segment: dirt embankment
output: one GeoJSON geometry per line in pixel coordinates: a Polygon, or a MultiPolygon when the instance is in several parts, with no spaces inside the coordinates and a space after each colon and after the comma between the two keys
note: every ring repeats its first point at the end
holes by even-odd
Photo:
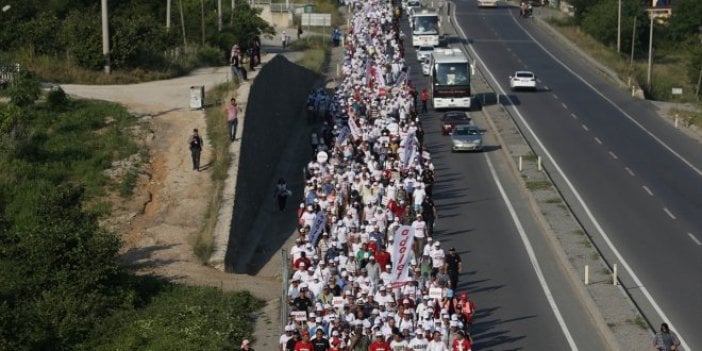
{"type": "Polygon", "coordinates": [[[236,195],[227,251],[225,258],[225,268],[227,272],[247,273],[246,264],[237,264],[238,258],[244,251],[255,249],[248,245],[254,237],[265,235],[265,233],[256,233],[252,231],[255,221],[265,201],[270,201],[274,190],[271,186],[280,175],[276,174],[278,165],[286,150],[293,129],[297,129],[301,123],[305,123],[301,117],[305,102],[310,90],[321,77],[306,69],[290,62],[282,56],[277,56],[264,66],[252,85],[246,109],[246,121],[239,158],[239,170],[236,185],[236,195]]]}

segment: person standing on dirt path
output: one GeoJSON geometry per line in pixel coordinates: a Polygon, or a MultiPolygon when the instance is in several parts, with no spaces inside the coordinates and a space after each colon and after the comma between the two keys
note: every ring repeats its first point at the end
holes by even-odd
{"type": "Polygon", "coordinates": [[[291,195],[291,191],[287,189],[287,185],[285,179],[281,177],[278,181],[275,191],[275,197],[277,198],[278,204],[279,209],[281,212],[285,210],[287,198],[291,195]]]}
{"type": "Polygon", "coordinates": [[[232,142],[236,140],[236,134],[238,123],[238,115],[241,111],[241,109],[237,103],[235,98],[231,98],[230,103],[226,108],[228,129],[230,140],[232,142]]]}
{"type": "Polygon", "coordinates": [[[283,30],[281,39],[282,41],[282,48],[285,49],[286,49],[287,45],[287,35],[285,30],[284,32],[283,30]]]}
{"type": "Polygon", "coordinates": [[[202,149],[203,141],[199,133],[197,128],[195,128],[189,140],[189,147],[191,154],[193,165],[193,170],[200,171],[200,158],[202,149]]]}

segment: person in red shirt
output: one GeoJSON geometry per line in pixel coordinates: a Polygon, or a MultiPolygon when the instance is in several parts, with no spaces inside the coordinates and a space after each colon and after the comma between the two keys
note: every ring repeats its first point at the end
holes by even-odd
{"type": "Polygon", "coordinates": [[[383,271],[387,270],[386,269],[386,265],[390,264],[391,258],[391,257],[389,253],[388,253],[386,249],[381,250],[375,254],[376,261],[380,266],[383,271]]]}
{"type": "Polygon", "coordinates": [[[375,335],[375,341],[369,346],[368,351],[391,351],[390,345],[384,340],[382,332],[376,332],[375,335]]]}
{"type": "Polygon", "coordinates": [[[312,351],[314,350],[313,345],[310,341],[309,333],[306,329],[301,332],[301,340],[298,341],[295,345],[294,351],[312,351]]]}
{"type": "Polygon", "coordinates": [[[451,351],[471,351],[472,349],[472,341],[470,336],[469,334],[467,338],[465,334],[462,330],[458,330],[457,337],[453,342],[452,346],[451,351]]]}
{"type": "Polygon", "coordinates": [[[301,255],[293,264],[293,265],[295,269],[299,269],[301,267],[307,267],[307,268],[311,266],[311,261],[306,257],[306,253],[304,251],[299,253],[301,255]]]}

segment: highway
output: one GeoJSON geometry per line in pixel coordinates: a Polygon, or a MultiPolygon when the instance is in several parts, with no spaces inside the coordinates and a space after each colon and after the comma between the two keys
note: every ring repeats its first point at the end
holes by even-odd
{"type": "Polygon", "coordinates": [[[596,74],[594,70],[549,37],[533,21],[518,19],[517,8],[478,9],[473,1],[457,1],[455,17],[479,58],[510,98],[502,100],[510,109],[530,141],[544,157],[546,167],[578,218],[609,261],[624,267],[622,282],[656,328],[666,316],[691,350],[702,348],[702,333],[697,332],[702,321],[702,189],[702,146],[657,116],[648,102],[633,99],[596,74]],[[518,69],[534,70],[540,81],[538,92],[509,92],[508,76],[518,69]]]}
{"type": "MultiPolygon", "coordinates": [[[[439,213],[434,237],[441,242],[444,249],[455,247],[464,261],[464,272],[460,277],[458,292],[467,291],[478,307],[473,327],[474,347],[479,350],[601,350],[606,348],[585,307],[575,298],[576,294],[559,264],[552,264],[558,260],[550,250],[541,229],[535,222],[519,188],[518,179],[510,173],[503,155],[493,144],[485,153],[450,153],[450,138],[441,135],[439,120],[441,113],[431,111],[420,118],[425,129],[425,144],[430,150],[437,175],[434,196],[439,213]],[[548,297],[532,263],[525,245],[526,238],[548,290],[548,297]]],[[[428,85],[428,77],[423,77],[412,46],[406,45],[406,60],[411,69],[411,79],[419,89],[428,85]]],[[[410,33],[406,21],[403,21],[403,32],[410,33]]]]}

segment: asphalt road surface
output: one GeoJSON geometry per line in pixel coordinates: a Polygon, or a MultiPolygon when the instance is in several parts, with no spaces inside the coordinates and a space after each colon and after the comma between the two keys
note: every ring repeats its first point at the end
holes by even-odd
{"type": "Polygon", "coordinates": [[[656,326],[667,317],[692,350],[702,348],[702,333],[698,332],[702,317],[702,146],[657,116],[649,103],[631,98],[597,75],[579,59],[573,56],[544,34],[533,21],[520,19],[516,8],[478,9],[473,1],[457,1],[456,18],[481,60],[510,97],[501,101],[515,106],[524,122],[519,121],[523,129],[527,123],[534,134],[526,133],[533,144],[542,144],[556,164],[546,155],[546,166],[581,221],[610,262],[630,267],[635,276],[622,269],[622,281],[629,292],[642,307],[647,318],[656,326]],[[539,89],[535,92],[509,92],[508,76],[520,69],[533,70],[539,78],[539,89]]]}
{"type": "MultiPolygon", "coordinates": [[[[434,197],[439,213],[434,238],[441,241],[443,248],[455,247],[464,261],[464,272],[460,277],[458,292],[468,292],[477,305],[473,334],[475,348],[481,350],[603,350],[604,344],[585,308],[579,302],[562,269],[558,264],[539,228],[534,221],[517,184],[517,179],[511,176],[504,159],[494,143],[483,153],[450,153],[450,137],[441,135],[439,119],[441,114],[431,110],[420,117],[425,130],[425,144],[430,150],[437,174],[434,197]],[[521,233],[528,239],[548,287],[548,292],[559,312],[557,317],[528,255],[521,233]],[[493,174],[499,174],[499,183],[510,200],[523,231],[519,231],[502,196],[493,174]],[[567,332],[563,330],[557,318],[561,318],[567,332]]],[[[428,87],[429,77],[423,77],[413,49],[408,43],[405,57],[411,69],[411,79],[418,88],[428,87]]],[[[403,26],[407,41],[410,32],[405,19],[403,26]]]]}

